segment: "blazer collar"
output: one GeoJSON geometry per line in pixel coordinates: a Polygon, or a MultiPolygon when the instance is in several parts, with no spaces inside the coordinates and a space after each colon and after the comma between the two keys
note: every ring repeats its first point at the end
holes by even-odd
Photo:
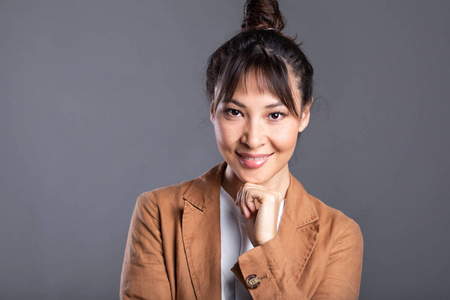
{"type": "Polygon", "coordinates": [[[201,176],[193,180],[183,195],[185,202],[182,219],[182,232],[183,240],[189,271],[195,294],[197,299],[221,299],[221,253],[220,216],[220,189],[222,177],[226,164],[222,163],[207,172],[201,176]]]}
{"type": "Polygon", "coordinates": [[[319,226],[316,222],[319,218],[317,211],[309,195],[297,179],[290,175],[290,184],[287,192],[284,209],[277,234],[284,250],[284,253],[290,258],[294,276],[298,281],[302,274],[317,243],[319,232],[319,226]]]}
{"type": "Polygon", "coordinates": [[[306,191],[298,180],[290,173],[290,182],[289,187],[287,191],[285,205],[283,215],[286,215],[295,226],[297,228],[301,227],[316,221],[320,218],[309,196],[306,191]]]}
{"type": "Polygon", "coordinates": [[[214,202],[219,200],[222,177],[224,172],[227,164],[224,162],[214,167],[199,177],[193,180],[190,186],[188,187],[183,196],[183,199],[189,202],[194,206],[201,211],[205,210],[214,202]]]}

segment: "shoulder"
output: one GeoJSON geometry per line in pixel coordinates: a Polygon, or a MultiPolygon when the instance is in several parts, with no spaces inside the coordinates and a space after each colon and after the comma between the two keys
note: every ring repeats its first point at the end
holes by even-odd
{"type": "Polygon", "coordinates": [[[171,198],[182,197],[183,194],[191,184],[192,184],[193,180],[188,180],[190,181],[185,181],[178,184],[168,186],[155,189],[155,190],[145,192],[141,194],[138,198],[139,201],[146,202],[150,201],[157,203],[166,201],[166,199],[171,198]]]}
{"type": "Polygon", "coordinates": [[[330,226],[336,226],[341,223],[346,224],[355,223],[355,221],[346,215],[341,211],[330,206],[326,204],[317,198],[309,194],[308,195],[309,199],[315,208],[317,212],[322,223],[330,223],[330,226]]]}
{"type": "Polygon", "coordinates": [[[308,194],[308,197],[316,210],[319,217],[318,221],[317,221],[320,227],[320,231],[329,237],[334,237],[332,238],[338,240],[348,235],[352,235],[355,238],[362,241],[362,235],[360,227],[354,220],[346,215],[341,211],[337,209],[331,207],[315,197],[308,194]]]}
{"type": "Polygon", "coordinates": [[[356,222],[342,212],[325,204],[324,202],[309,194],[295,177],[291,175],[291,183],[288,189],[286,197],[286,203],[285,210],[298,227],[302,227],[308,224],[314,225],[316,227],[320,230],[320,235],[328,241],[349,230],[356,234],[360,233],[360,228],[356,222]]]}
{"type": "Polygon", "coordinates": [[[200,176],[191,180],[182,182],[178,184],[156,189],[142,194],[138,197],[137,204],[139,206],[151,206],[155,208],[165,209],[173,209],[174,205],[176,207],[184,206],[185,200],[191,202],[193,205],[202,209],[205,208],[218,197],[223,173],[226,166],[225,162],[215,166],[200,176]]]}
{"type": "Polygon", "coordinates": [[[168,186],[149,191],[143,193],[137,198],[136,207],[142,210],[151,211],[163,209],[176,206],[183,205],[183,195],[192,183],[195,180],[188,180],[190,181],[185,181],[178,184],[168,186]]]}
{"type": "MultiPolygon", "coordinates": [[[[185,201],[190,201],[193,205],[202,209],[206,207],[217,198],[219,191],[223,172],[226,166],[225,162],[218,165],[212,168],[200,176],[191,180],[182,182],[181,183],[160,188],[150,191],[142,193],[138,198],[136,204],[136,208],[156,215],[156,212],[161,212],[163,211],[170,215],[184,209],[185,201]]],[[[159,217],[163,213],[158,213],[159,217]]]]}

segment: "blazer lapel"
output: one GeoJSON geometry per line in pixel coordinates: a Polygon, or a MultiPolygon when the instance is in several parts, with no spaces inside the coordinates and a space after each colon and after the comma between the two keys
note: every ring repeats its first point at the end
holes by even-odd
{"type": "Polygon", "coordinates": [[[295,275],[297,280],[301,275],[316,245],[319,232],[319,226],[313,223],[319,219],[318,214],[309,197],[306,191],[300,183],[291,174],[290,179],[290,184],[287,192],[284,209],[280,223],[278,232],[282,245],[293,262],[293,266],[297,273],[295,275]]]}
{"type": "Polygon", "coordinates": [[[221,264],[220,217],[220,190],[222,175],[226,164],[222,163],[193,181],[184,194],[185,206],[182,219],[182,224],[183,240],[190,274],[195,294],[197,299],[221,299],[221,264]]]}

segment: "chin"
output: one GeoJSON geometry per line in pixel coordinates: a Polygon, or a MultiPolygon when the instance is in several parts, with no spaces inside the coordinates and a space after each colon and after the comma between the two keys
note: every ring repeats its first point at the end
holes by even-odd
{"type": "Polygon", "coordinates": [[[268,172],[264,170],[264,168],[253,169],[249,169],[242,167],[239,162],[239,165],[237,169],[235,168],[231,165],[231,168],[236,176],[241,181],[245,183],[259,184],[261,185],[265,183],[273,177],[274,176],[267,176],[268,172]]]}

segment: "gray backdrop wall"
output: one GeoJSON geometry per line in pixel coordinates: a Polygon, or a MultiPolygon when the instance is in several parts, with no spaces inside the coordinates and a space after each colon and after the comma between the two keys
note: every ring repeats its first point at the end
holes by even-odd
{"type": "MultiPolygon", "coordinates": [[[[239,30],[243,4],[242,0],[152,0],[4,1],[0,2],[0,251],[0,294],[2,299],[116,299],[127,231],[135,199],[141,192],[196,177],[221,160],[215,141],[204,94],[204,73],[208,56],[223,42],[239,30]]],[[[290,168],[310,193],[346,213],[360,224],[365,238],[365,251],[361,299],[443,299],[449,295],[450,211],[449,110],[450,80],[450,1],[312,1],[280,0],[280,6],[288,21],[286,34],[297,35],[315,69],[315,107],[310,125],[300,142],[290,168]]]]}

